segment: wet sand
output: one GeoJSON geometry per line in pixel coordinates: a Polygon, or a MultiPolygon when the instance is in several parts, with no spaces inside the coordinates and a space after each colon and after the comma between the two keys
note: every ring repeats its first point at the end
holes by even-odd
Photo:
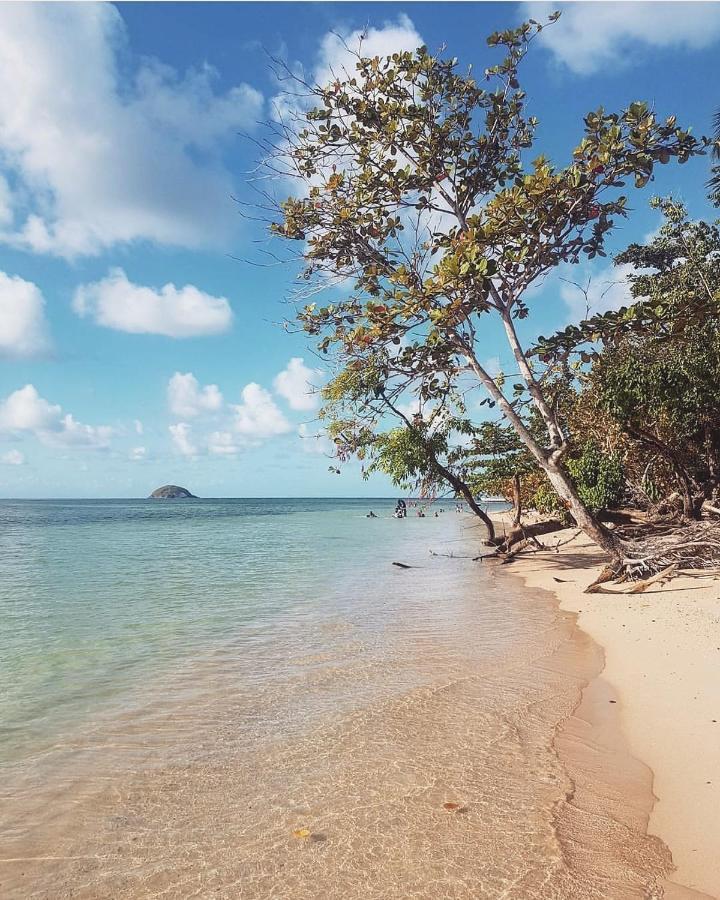
{"type": "MultiPolygon", "coordinates": [[[[414,568],[369,576],[363,585],[347,585],[358,601],[341,614],[281,638],[255,658],[226,652],[190,665],[178,685],[163,685],[155,701],[66,744],[5,779],[0,818],[0,894],[5,898],[428,898],[553,898],[557,899],[664,897],[673,864],[666,844],[646,832],[653,804],[652,772],[628,752],[620,725],[623,708],[603,678],[603,652],[547,592],[524,589],[516,578],[465,559],[432,558],[419,546],[414,568]],[[257,676],[260,659],[272,677],[257,676]]],[[[461,556],[476,552],[475,532],[467,532],[444,547],[461,556]]]]}
{"type": "MultiPolygon", "coordinates": [[[[675,868],[664,888],[668,897],[704,896],[720,897],[720,648],[720,579],[679,577],[667,585],[636,595],[625,594],[610,586],[607,593],[589,595],[581,593],[602,569],[602,560],[593,544],[581,535],[555,552],[537,552],[520,559],[508,567],[530,587],[550,591],[557,597],[563,610],[577,614],[579,627],[602,646],[605,663],[601,680],[615,693],[614,713],[631,754],[651,768],[655,800],[647,828],[670,848],[675,868]]],[[[569,530],[547,537],[546,545],[568,539],[574,532],[569,530]]]]}

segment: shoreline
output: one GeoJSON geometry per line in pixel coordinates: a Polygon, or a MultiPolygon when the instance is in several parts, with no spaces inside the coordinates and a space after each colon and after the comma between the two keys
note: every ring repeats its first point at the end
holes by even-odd
{"type": "MultiPolygon", "coordinates": [[[[568,728],[596,727],[611,703],[615,719],[600,731],[613,742],[620,733],[626,746],[625,760],[639,761],[649,770],[654,801],[648,813],[647,834],[660,839],[671,851],[674,870],[663,884],[665,898],[720,898],[720,840],[717,835],[717,811],[720,799],[720,703],[716,688],[720,657],[720,580],[677,577],[668,586],[629,596],[610,587],[606,593],[584,594],[583,590],[601,571],[604,562],[596,547],[582,534],[558,550],[538,551],[516,558],[506,570],[529,588],[553,593],[561,611],[575,614],[578,628],[602,650],[605,665],[584,691],[577,711],[558,728],[559,754],[567,762],[577,759],[577,747],[566,741],[568,728]]],[[[569,538],[573,528],[552,535],[552,543],[569,538]]]]}
{"type": "Polygon", "coordinates": [[[233,646],[192,665],[180,679],[202,690],[188,694],[164,681],[164,696],[182,701],[182,711],[165,700],[69,745],[72,765],[50,779],[37,770],[4,813],[6,839],[0,876],[4,897],[53,897],[81,894],[85,898],[207,895],[258,898],[293,892],[298,899],[370,897],[465,900],[483,886],[483,896],[567,900],[658,898],[671,863],[669,849],[646,830],[653,799],[651,770],[630,758],[617,723],[618,704],[608,705],[601,648],[548,591],[529,590],[509,567],[479,569],[470,561],[476,538],[459,516],[445,522],[409,520],[402,545],[388,544],[373,576],[361,572],[343,584],[335,606],[291,632],[284,628],[271,642],[286,668],[268,667],[273,679],[245,680],[258,662],[233,646]],[[427,539],[438,550],[449,549],[428,561],[427,539]],[[413,565],[404,571],[390,566],[398,557],[413,565]],[[593,715],[599,705],[611,719],[593,715]]]}

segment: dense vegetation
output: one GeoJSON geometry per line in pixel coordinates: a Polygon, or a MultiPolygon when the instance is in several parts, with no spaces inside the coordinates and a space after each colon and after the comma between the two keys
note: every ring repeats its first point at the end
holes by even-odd
{"type": "Polygon", "coordinates": [[[716,225],[688,221],[685,210],[669,201],[655,201],[666,217],[662,231],[645,246],[632,245],[616,259],[634,270],[630,279],[634,303],[624,310],[597,315],[527,348],[517,324],[530,317],[538,296],[529,289],[560,265],[606,256],[606,240],[629,208],[628,192],[646,187],[657,164],[684,162],[716,145],[681,128],[672,114],[661,120],[646,103],[636,102],[620,112],[593,111],[584,118],[582,137],[564,166],[530,154],[538,121],[526,113],[519,69],[532,41],[545,25],[533,21],[489,38],[490,46],[504,50],[504,58],[478,79],[423,47],[384,58],[356,56],[354,72],[344,71],[329,85],[301,85],[306,95],[280,127],[269,153],[272,169],[297,178],[301,188],[282,204],[272,232],[301,244],[303,298],[297,320],[331,362],[333,376],[325,388],[322,418],[341,460],[360,457],[368,474],[382,470],[400,485],[452,491],[471,500],[477,492],[503,493],[515,502],[517,519],[525,506],[570,517],[608,553],[616,573],[631,566],[621,535],[604,525],[600,513],[627,500],[659,511],[664,506],[694,518],[717,497],[720,435],[714,387],[718,382],[719,235],[716,225]],[[481,355],[484,336],[502,334],[514,361],[514,374],[496,373],[481,355]],[[326,304],[307,301],[330,285],[342,298],[326,304]]]}

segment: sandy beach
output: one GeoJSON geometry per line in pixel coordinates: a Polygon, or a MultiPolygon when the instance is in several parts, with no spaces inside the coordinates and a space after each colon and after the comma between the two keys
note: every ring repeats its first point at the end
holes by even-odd
{"type": "MultiPolygon", "coordinates": [[[[562,548],[523,555],[507,567],[530,587],[554,592],[562,610],[578,614],[578,626],[602,648],[606,662],[601,675],[586,691],[583,703],[573,716],[576,720],[604,705],[614,703],[630,754],[652,769],[652,789],[656,800],[649,817],[648,832],[661,838],[671,851],[676,871],[664,888],[666,897],[720,896],[720,832],[718,814],[720,803],[720,696],[717,689],[720,670],[720,579],[680,577],[665,585],[633,596],[612,585],[598,595],[582,593],[602,569],[602,558],[593,544],[581,534],[562,548]]],[[[551,547],[573,536],[569,530],[546,537],[544,545],[551,547]]]]}

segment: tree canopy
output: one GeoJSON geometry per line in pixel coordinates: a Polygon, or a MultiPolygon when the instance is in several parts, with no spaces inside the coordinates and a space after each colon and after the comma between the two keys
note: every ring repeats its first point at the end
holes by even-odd
{"type": "MultiPolygon", "coordinates": [[[[681,127],[673,114],[661,119],[645,102],[635,102],[617,113],[599,109],[586,114],[579,141],[562,164],[531,153],[539,121],[526,113],[526,96],[520,85],[519,69],[532,41],[545,25],[532,21],[489,37],[489,46],[504,51],[503,59],[477,76],[425,48],[373,58],[356,55],[354,72],[342,71],[329,84],[306,86],[313,103],[285,125],[273,151],[304,188],[283,202],[273,233],[302,243],[303,279],[310,292],[331,281],[342,299],[324,304],[309,302],[298,312],[301,325],[331,359],[337,376],[326,414],[330,422],[349,397],[359,413],[381,395],[396,404],[413,397],[426,409],[449,408],[468,386],[483,387],[578,523],[620,563],[618,543],[585,505],[563,463],[570,446],[561,422],[546,393],[544,377],[523,348],[516,323],[529,315],[533,301],[528,289],[556,266],[605,255],[605,240],[628,210],[628,190],[645,188],[658,164],[685,160],[705,151],[710,142],[681,127]],[[509,391],[481,360],[481,341],[491,318],[501,326],[516,365],[518,390],[509,391]],[[531,433],[519,407],[530,401],[544,425],[541,438],[531,433]]],[[[374,433],[384,425],[373,416],[368,426],[374,433]]]]}

